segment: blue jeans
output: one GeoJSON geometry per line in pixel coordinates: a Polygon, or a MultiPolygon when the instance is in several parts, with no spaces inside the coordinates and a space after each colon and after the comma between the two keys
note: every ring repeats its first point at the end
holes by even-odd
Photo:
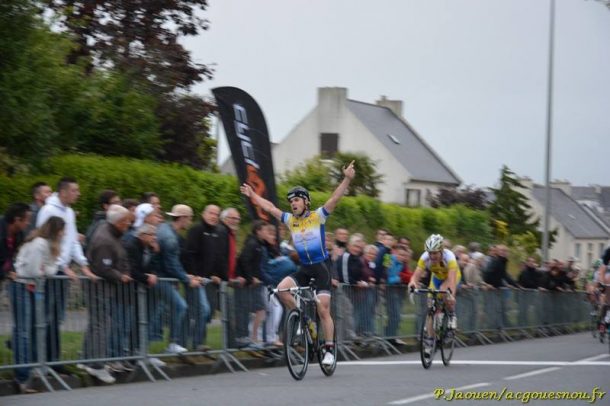
{"type": "Polygon", "coordinates": [[[160,281],[148,291],[148,300],[150,315],[150,340],[153,341],[163,337],[158,337],[159,332],[162,331],[162,316],[164,311],[170,311],[170,341],[182,345],[186,345],[183,331],[183,324],[187,309],[186,301],[180,295],[177,289],[172,282],[166,281],[160,281]]]}
{"type": "Polygon", "coordinates": [[[186,290],[186,296],[188,305],[186,318],[187,322],[187,340],[192,339],[192,348],[196,349],[198,345],[205,344],[207,337],[207,323],[209,323],[211,319],[211,312],[210,305],[207,298],[205,287],[190,288],[187,285],[186,290]]]}
{"type": "Polygon", "coordinates": [[[374,289],[368,288],[354,288],[358,290],[353,293],[353,305],[355,313],[355,332],[359,335],[366,335],[374,333],[375,303],[375,293],[374,289]]]}
{"type": "MultiPolygon", "coordinates": [[[[27,284],[16,282],[11,282],[8,286],[8,291],[11,303],[14,325],[13,329],[12,346],[13,355],[15,364],[25,364],[38,361],[37,353],[35,305],[35,294],[27,284]]],[[[29,380],[30,372],[30,367],[23,367],[19,368],[15,368],[15,378],[19,384],[25,383],[29,380]]]]}
{"type": "Polygon", "coordinates": [[[385,333],[386,337],[396,337],[401,318],[401,310],[403,294],[404,292],[402,288],[398,286],[386,285],[386,302],[388,321],[385,333]]]}

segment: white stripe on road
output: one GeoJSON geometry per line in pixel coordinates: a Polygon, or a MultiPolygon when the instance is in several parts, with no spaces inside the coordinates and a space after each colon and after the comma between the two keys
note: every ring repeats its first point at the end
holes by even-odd
{"type": "Polygon", "coordinates": [[[610,357],[610,354],[601,354],[599,355],[587,358],[577,361],[574,362],[576,363],[586,363],[594,361],[608,357],[610,357]]]}
{"type": "MultiPolygon", "coordinates": [[[[483,361],[475,360],[471,361],[457,360],[453,360],[451,364],[472,365],[544,365],[556,365],[558,366],[528,372],[503,378],[503,380],[513,380],[547,373],[561,369],[560,366],[610,366],[610,362],[594,362],[594,361],[608,357],[608,353],[595,356],[571,362],[553,361],[483,361]]],[[[410,365],[419,364],[419,361],[391,361],[387,362],[371,361],[353,361],[349,362],[343,362],[340,364],[347,365],[410,365]]],[[[411,403],[435,397],[434,393],[429,393],[390,402],[389,405],[399,405],[411,403]]],[[[489,383],[478,383],[454,389],[458,391],[492,385],[489,383]]],[[[433,363],[441,363],[439,360],[433,363]]]]}
{"type": "Polygon", "coordinates": [[[505,380],[513,380],[528,377],[537,375],[550,372],[561,369],[560,367],[552,367],[550,368],[542,369],[529,372],[511,376],[503,378],[505,380]]]}
{"type": "MultiPolygon", "coordinates": [[[[570,362],[568,361],[502,361],[480,360],[452,360],[451,365],[486,365],[509,366],[610,366],[610,361],[602,362],[595,362],[584,360],[570,362]]],[[[420,365],[422,361],[411,360],[409,361],[348,361],[338,362],[339,365],[344,366],[378,366],[401,365],[420,365]]],[[[436,359],[433,364],[442,364],[442,361],[436,359]]]]}
{"type": "MultiPolygon", "coordinates": [[[[387,403],[393,405],[400,405],[417,402],[421,400],[428,399],[436,396],[433,394],[424,394],[426,395],[421,395],[398,400],[387,403]]],[[[477,388],[491,385],[488,383],[476,383],[478,384],[469,385],[457,388],[455,388],[455,391],[460,391],[477,388]]]]}

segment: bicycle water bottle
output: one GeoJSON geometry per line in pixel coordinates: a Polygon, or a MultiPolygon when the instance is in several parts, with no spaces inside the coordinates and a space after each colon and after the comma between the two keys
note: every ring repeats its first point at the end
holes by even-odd
{"type": "Polygon", "coordinates": [[[315,323],[310,319],[308,319],[307,322],[308,328],[311,336],[313,340],[316,340],[317,338],[317,331],[315,323]]]}

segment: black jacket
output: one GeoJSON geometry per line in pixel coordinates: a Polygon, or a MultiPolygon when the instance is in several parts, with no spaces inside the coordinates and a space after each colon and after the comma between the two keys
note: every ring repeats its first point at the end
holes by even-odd
{"type": "Polygon", "coordinates": [[[159,263],[158,258],[158,254],[151,251],[147,262],[145,264],[145,253],[147,249],[139,238],[135,237],[124,243],[123,244],[127,252],[130,267],[131,277],[135,280],[146,285],[148,281],[146,274],[158,274],[158,268],[159,263]]]}
{"type": "Polygon", "coordinates": [[[253,235],[249,235],[243,248],[237,260],[236,274],[246,279],[249,285],[251,283],[253,278],[255,277],[261,280],[261,269],[263,254],[263,242],[253,235]]]}
{"type": "Polygon", "coordinates": [[[0,218],[0,280],[5,279],[7,276],[5,270],[5,262],[7,266],[6,272],[14,271],[14,261],[19,248],[25,239],[25,232],[18,232],[15,237],[14,245],[14,249],[12,253],[10,252],[7,244],[8,230],[8,225],[4,218],[0,218]]]}
{"type": "Polygon", "coordinates": [[[352,285],[363,279],[363,266],[362,257],[351,254],[347,252],[337,258],[336,265],[336,273],[335,277],[339,282],[352,285]],[[347,256],[346,264],[344,262],[347,256]],[[346,270],[344,266],[345,264],[347,268],[346,270]]]}
{"type": "Polygon", "coordinates": [[[526,266],[519,275],[518,282],[523,288],[532,289],[536,289],[540,286],[540,282],[541,276],[539,272],[536,268],[526,266]]]}
{"type": "Polygon", "coordinates": [[[189,274],[205,277],[217,276],[224,280],[227,280],[226,269],[221,267],[221,254],[220,250],[221,246],[221,235],[219,232],[218,227],[207,224],[203,220],[191,228],[188,232],[186,240],[186,268],[189,274]]]}
{"type": "Polygon", "coordinates": [[[501,257],[494,257],[488,266],[486,272],[484,272],[483,277],[484,281],[495,288],[499,288],[504,286],[504,282],[513,286],[517,286],[517,284],[510,276],[507,272],[507,258],[501,257]]]}
{"type": "Polygon", "coordinates": [[[564,272],[559,271],[554,274],[550,271],[545,272],[541,283],[542,287],[548,290],[558,290],[558,288],[565,289],[569,288],[567,282],[567,278],[564,272]]]}

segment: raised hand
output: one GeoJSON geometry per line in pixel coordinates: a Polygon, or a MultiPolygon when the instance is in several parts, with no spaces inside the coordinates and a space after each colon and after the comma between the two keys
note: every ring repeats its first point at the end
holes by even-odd
{"type": "Polygon", "coordinates": [[[245,183],[240,186],[240,192],[246,196],[249,197],[251,197],[254,192],[251,186],[246,183],[245,183]]]}
{"type": "Polygon", "coordinates": [[[355,161],[353,161],[348,165],[343,167],[343,173],[345,177],[351,180],[352,179],[355,177],[355,170],[354,165],[355,161]]]}

